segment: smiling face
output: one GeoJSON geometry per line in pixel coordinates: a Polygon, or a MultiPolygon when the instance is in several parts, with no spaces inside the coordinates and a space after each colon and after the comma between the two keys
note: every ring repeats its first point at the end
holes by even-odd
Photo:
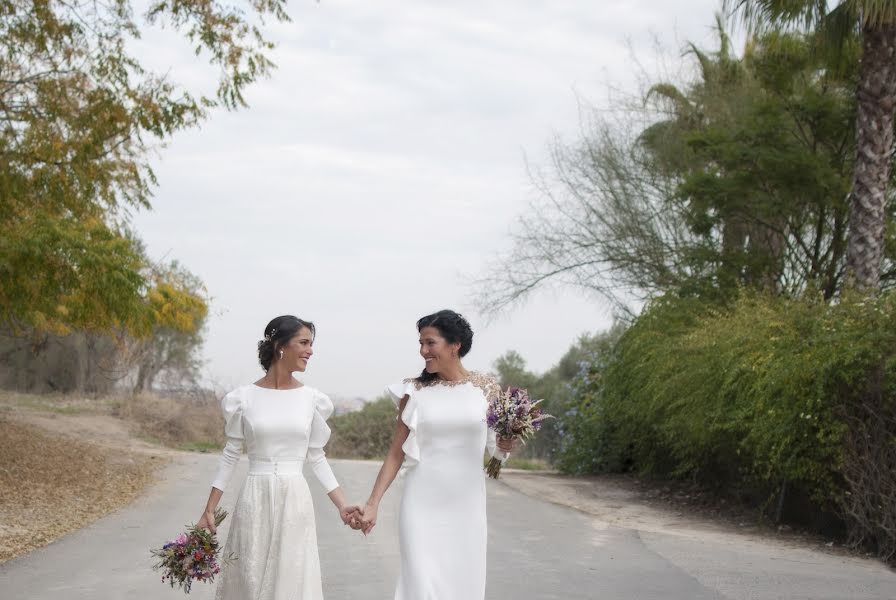
{"type": "Polygon", "coordinates": [[[448,343],[437,327],[428,326],[421,329],[419,338],[420,348],[420,353],[425,362],[425,370],[429,373],[437,373],[445,371],[449,366],[453,366],[459,361],[458,354],[460,343],[448,343]]]}
{"type": "MultiPolygon", "coordinates": [[[[277,360],[281,365],[291,371],[297,371],[304,372],[310,359],[313,354],[313,335],[310,329],[306,327],[302,327],[297,334],[292,337],[287,343],[280,347],[283,352],[283,356],[277,360]]],[[[279,357],[279,351],[275,353],[279,357]]]]}

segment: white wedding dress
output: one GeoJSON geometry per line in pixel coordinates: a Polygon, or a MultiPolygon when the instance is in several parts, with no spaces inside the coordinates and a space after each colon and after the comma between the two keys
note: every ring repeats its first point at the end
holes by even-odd
{"type": "Polygon", "coordinates": [[[276,390],[247,385],[230,392],[222,400],[227,440],[213,487],[225,490],[244,446],[250,461],[248,474],[230,519],[230,530],[221,556],[236,555],[236,560],[223,564],[216,592],[216,600],[319,600],[323,599],[314,512],[310,491],[301,471],[305,461],[310,462],[314,473],[328,493],[339,486],[322,450],[331,433],[325,421],[333,413],[333,404],[325,394],[306,386],[289,390],[276,390]]]}
{"type": "Polygon", "coordinates": [[[411,431],[403,446],[405,481],[399,517],[401,569],[394,600],[482,600],[485,595],[487,530],[486,509],[486,477],[483,467],[483,456],[487,447],[491,456],[507,457],[496,452],[495,433],[486,426],[487,400],[499,389],[494,379],[475,373],[460,382],[437,382],[422,386],[414,378],[386,388],[399,405],[404,396],[409,397],[400,417],[411,431]]]}

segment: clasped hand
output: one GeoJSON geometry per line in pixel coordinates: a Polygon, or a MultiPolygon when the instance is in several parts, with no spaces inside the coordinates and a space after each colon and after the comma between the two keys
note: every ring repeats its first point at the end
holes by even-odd
{"type": "Polygon", "coordinates": [[[365,535],[369,534],[376,524],[377,514],[377,507],[366,503],[364,506],[352,505],[344,507],[340,512],[340,516],[344,524],[349,526],[355,530],[359,530],[365,535]]]}
{"type": "MultiPolygon", "coordinates": [[[[350,526],[352,529],[361,531],[365,536],[371,532],[375,526],[377,520],[378,506],[369,502],[363,506],[355,505],[349,505],[342,508],[340,512],[340,516],[344,524],[350,526]]],[[[509,438],[499,436],[497,440],[498,449],[505,453],[509,453],[515,450],[519,443],[519,437],[516,436],[509,438]]]]}

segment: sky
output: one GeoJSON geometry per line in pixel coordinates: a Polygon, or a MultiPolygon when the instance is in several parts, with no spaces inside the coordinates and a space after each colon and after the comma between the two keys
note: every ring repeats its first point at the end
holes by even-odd
{"type": "MultiPolygon", "coordinates": [[[[658,45],[676,63],[686,40],[712,47],[716,0],[492,0],[485,2],[301,0],[288,5],[292,23],[274,24],[267,31],[279,46],[270,54],[278,69],[247,91],[248,110],[214,111],[200,129],[178,133],[151,161],[158,179],[151,210],[137,213],[132,222],[154,260],[180,262],[204,281],[212,306],[203,350],[206,382],[221,392],[261,377],[255,348],[269,319],[287,313],[316,322],[315,354],[301,380],[334,396],[375,398],[390,383],[421,371],[415,321],[443,307],[463,312],[475,330],[473,349],[463,363],[468,369],[489,371],[498,355],[516,349],[536,373],[549,369],[581,334],[604,330],[613,323],[608,303],[575,289],[549,288],[534,293],[525,304],[490,320],[477,312],[473,280],[485,273],[489,262],[508,249],[515,222],[537,198],[525,165],[545,165],[552,137],[574,141],[580,132],[582,101],[601,109],[611,89],[636,90],[632,55],[649,62],[657,59],[658,45]]],[[[136,48],[141,60],[179,81],[210,90],[216,70],[197,61],[186,44],[166,32],[148,31],[136,48]]]]}

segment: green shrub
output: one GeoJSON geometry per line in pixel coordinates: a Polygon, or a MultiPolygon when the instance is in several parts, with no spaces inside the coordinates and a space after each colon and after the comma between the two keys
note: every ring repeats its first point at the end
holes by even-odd
{"type": "MultiPolygon", "coordinates": [[[[810,498],[817,510],[843,505],[844,500],[865,492],[845,484],[844,469],[850,421],[865,419],[858,411],[873,394],[878,417],[888,419],[894,414],[896,327],[895,293],[886,293],[875,299],[845,298],[833,306],[812,298],[796,300],[745,292],[727,308],[708,306],[694,299],[664,298],[653,302],[623,336],[606,364],[590,365],[578,379],[576,404],[563,418],[564,437],[559,466],[570,473],[629,470],[754,489],[769,499],[785,484],[810,498]]],[[[894,444],[894,427],[887,426],[883,443],[894,444]]],[[[881,510],[892,510],[892,499],[880,498],[881,510]]],[[[872,465],[892,473],[888,465],[872,465]]]]}
{"type": "Polygon", "coordinates": [[[325,450],[329,456],[341,458],[372,459],[383,458],[387,454],[395,428],[397,408],[390,398],[382,397],[375,401],[366,404],[361,410],[333,417],[328,422],[332,432],[325,450]]]}
{"type": "MultiPolygon", "coordinates": [[[[591,365],[600,362],[601,358],[610,352],[624,330],[624,325],[616,324],[608,330],[592,334],[583,334],[573,343],[556,364],[542,374],[527,371],[524,360],[516,351],[509,351],[493,363],[502,389],[511,386],[527,388],[531,398],[543,400],[541,407],[545,413],[558,417],[568,411],[578,395],[578,385],[573,385],[584,365],[591,365]]],[[[556,453],[561,444],[563,432],[561,420],[557,418],[544,421],[542,429],[517,451],[517,457],[533,459],[553,463],[557,458],[556,453]]]]}

